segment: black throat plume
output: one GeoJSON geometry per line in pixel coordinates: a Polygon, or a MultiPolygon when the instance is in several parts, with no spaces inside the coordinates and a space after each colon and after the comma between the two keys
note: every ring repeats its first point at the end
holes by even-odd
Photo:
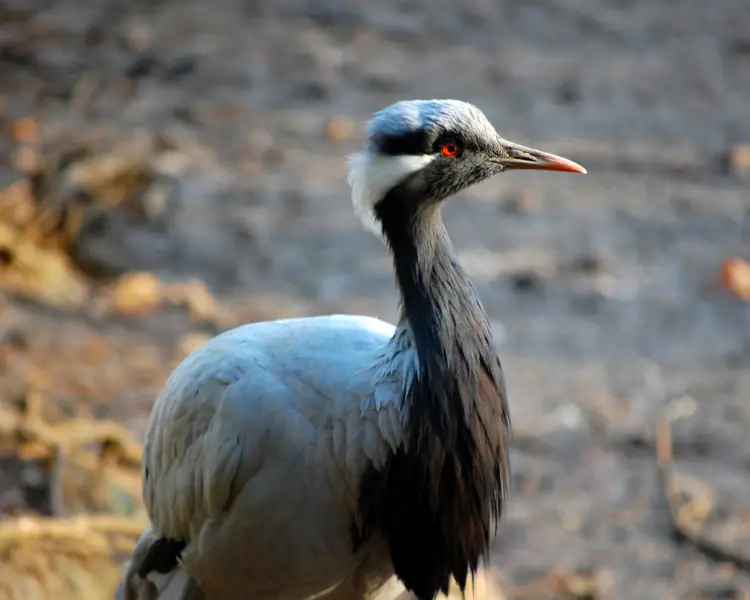
{"type": "Polygon", "coordinates": [[[362,526],[354,531],[355,550],[371,532],[379,530],[386,538],[397,577],[421,600],[432,600],[440,592],[447,593],[452,575],[463,592],[469,575],[477,572],[480,560],[488,554],[493,526],[500,518],[509,480],[508,448],[510,425],[503,373],[492,338],[487,316],[463,268],[459,265],[436,203],[414,203],[404,184],[391,190],[376,206],[376,213],[392,252],[397,279],[402,298],[402,324],[407,323],[419,362],[419,376],[411,384],[404,404],[409,416],[405,441],[380,472],[371,467],[360,483],[359,515],[362,526]]]}

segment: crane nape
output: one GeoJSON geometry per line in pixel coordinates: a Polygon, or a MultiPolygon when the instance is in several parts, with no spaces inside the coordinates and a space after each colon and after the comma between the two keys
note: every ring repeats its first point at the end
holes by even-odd
{"type": "Polygon", "coordinates": [[[125,599],[196,600],[391,600],[408,589],[418,600],[431,600],[448,590],[452,577],[462,590],[487,556],[509,486],[509,442],[511,427],[503,373],[485,311],[455,253],[441,217],[441,205],[449,196],[505,170],[526,169],[587,173],[571,160],[504,140],[477,106],[458,100],[400,101],[376,113],[368,125],[366,149],[349,158],[349,179],[356,214],[390,249],[401,299],[401,317],[396,327],[368,316],[335,315],[252,323],[224,332],[193,352],[175,369],[155,401],[147,429],[142,471],[149,525],[136,544],[118,594],[125,599]]]}

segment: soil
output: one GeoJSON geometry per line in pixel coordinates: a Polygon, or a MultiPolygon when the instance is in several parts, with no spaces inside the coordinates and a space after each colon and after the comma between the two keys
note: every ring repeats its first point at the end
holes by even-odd
{"type": "MultiPolygon", "coordinates": [[[[80,415],[115,419],[141,439],[155,392],[195,340],[241,321],[347,311],[396,320],[398,301],[386,248],[361,229],[350,206],[344,156],[362,145],[361,121],[393,100],[421,97],[457,97],[479,105],[506,138],[564,155],[588,167],[588,176],[522,173],[502,175],[452,199],[445,209],[447,226],[494,324],[509,387],[515,429],[513,494],[493,557],[493,575],[505,590],[539,578],[551,569],[597,574],[597,599],[750,598],[748,565],[732,564],[674,536],[662,503],[655,452],[656,422],[665,411],[672,420],[675,462],[693,496],[709,498],[700,530],[726,548],[750,555],[750,306],[718,284],[721,263],[730,257],[750,258],[750,171],[743,148],[750,142],[750,11],[745,0],[658,2],[644,0],[418,1],[345,2],[340,0],[175,1],[7,0],[0,5],[0,128],[0,188],[25,170],[10,134],[14,123],[27,116],[37,124],[41,158],[134,154],[149,166],[149,179],[139,186],[138,211],[114,201],[97,212],[98,195],[79,200],[88,219],[69,250],[81,277],[97,287],[128,271],[150,270],[166,283],[195,278],[205,282],[229,318],[206,324],[176,305],[133,318],[57,306],[15,291],[0,291],[1,402],[11,405],[24,395],[31,371],[45,392],[45,411],[51,420],[80,415]]],[[[2,505],[38,509],[16,460],[0,477],[2,505]]],[[[66,199],[64,185],[52,179],[51,196],[66,199]]]]}

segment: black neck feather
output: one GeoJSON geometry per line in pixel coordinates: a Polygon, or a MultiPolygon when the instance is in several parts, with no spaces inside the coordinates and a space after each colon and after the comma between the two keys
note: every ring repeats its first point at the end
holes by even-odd
{"type": "Polygon", "coordinates": [[[363,524],[355,545],[370,531],[378,528],[387,538],[396,574],[420,600],[432,600],[440,591],[447,593],[451,575],[463,591],[469,574],[474,574],[489,549],[492,525],[499,519],[508,480],[508,441],[510,429],[503,374],[485,313],[466,274],[457,261],[436,203],[414,204],[403,188],[395,188],[375,208],[392,251],[397,279],[402,297],[404,321],[408,324],[419,362],[419,377],[411,384],[405,401],[409,415],[407,435],[403,445],[381,473],[371,470],[363,479],[360,491],[360,518],[363,524]]]}

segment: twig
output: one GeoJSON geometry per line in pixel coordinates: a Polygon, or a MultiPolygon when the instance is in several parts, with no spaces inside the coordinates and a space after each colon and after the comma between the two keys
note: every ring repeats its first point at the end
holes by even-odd
{"type": "Polygon", "coordinates": [[[26,410],[22,413],[0,407],[0,434],[22,437],[25,457],[39,459],[47,457],[53,452],[55,447],[68,447],[79,446],[91,443],[103,443],[116,447],[120,460],[134,467],[138,467],[142,459],[142,447],[129,433],[125,428],[113,421],[101,421],[79,418],[72,419],[53,425],[46,422],[40,415],[41,394],[30,392],[27,396],[26,410]]]}
{"type": "Polygon", "coordinates": [[[6,437],[15,443],[15,452],[22,460],[35,460],[43,462],[49,475],[51,514],[55,517],[65,517],[68,507],[65,500],[66,492],[73,480],[64,474],[80,472],[85,479],[74,482],[86,506],[107,504],[108,491],[112,485],[137,502],[141,495],[140,462],[142,447],[125,429],[113,422],[89,420],[80,418],[54,425],[45,421],[42,414],[42,396],[37,391],[27,394],[24,411],[13,410],[0,406],[0,438],[6,437]],[[100,444],[98,451],[86,448],[91,442],[100,444]]]}
{"type": "Polygon", "coordinates": [[[65,504],[63,490],[63,473],[66,453],[68,449],[58,446],[54,448],[53,453],[46,461],[46,469],[49,474],[49,491],[50,511],[53,517],[64,518],[67,514],[67,510],[65,504]]]}
{"type": "Polygon", "coordinates": [[[122,518],[105,515],[86,515],[63,519],[51,517],[37,517],[25,516],[0,522],[0,548],[12,544],[33,539],[41,540],[49,539],[80,543],[89,551],[98,552],[110,552],[110,546],[106,539],[106,535],[125,535],[132,538],[136,538],[141,534],[146,523],[142,518],[122,518]]]}
{"type": "Polygon", "coordinates": [[[737,550],[725,547],[701,533],[695,521],[688,518],[684,511],[681,511],[680,492],[673,468],[673,449],[670,425],[667,418],[661,417],[657,423],[656,440],[656,450],[659,480],[659,486],[662,493],[662,502],[665,506],[673,534],[678,541],[689,544],[709,559],[716,562],[731,563],[741,570],[750,571],[750,556],[744,554],[737,550]]]}

